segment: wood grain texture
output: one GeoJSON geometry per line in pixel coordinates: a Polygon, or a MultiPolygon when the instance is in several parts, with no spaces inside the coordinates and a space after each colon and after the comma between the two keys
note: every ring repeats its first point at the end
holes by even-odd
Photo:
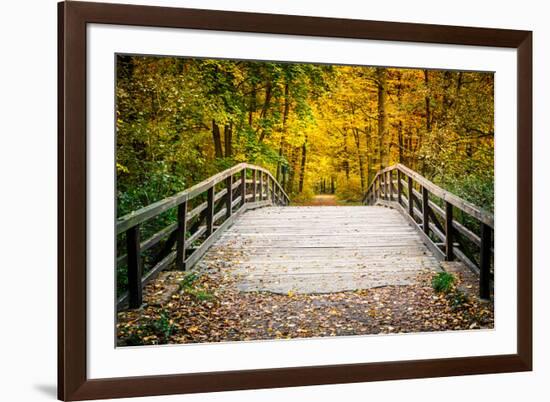
{"type": "Polygon", "coordinates": [[[327,206],[313,207],[270,207],[247,212],[215,243],[211,252],[206,254],[203,262],[208,265],[209,259],[216,259],[217,249],[231,250],[230,255],[239,255],[234,261],[226,261],[230,273],[236,277],[240,291],[267,291],[275,293],[327,293],[392,285],[405,285],[413,283],[418,273],[424,270],[439,270],[439,262],[427,248],[416,231],[397,211],[387,208],[374,206],[358,207],[327,206]]]}

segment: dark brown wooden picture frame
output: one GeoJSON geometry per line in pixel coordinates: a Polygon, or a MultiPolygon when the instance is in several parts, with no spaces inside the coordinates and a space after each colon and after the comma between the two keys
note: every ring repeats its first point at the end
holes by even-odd
{"type": "Polygon", "coordinates": [[[64,400],[75,400],[202,392],[325,384],[524,371],[532,370],[532,32],[526,31],[326,18],[112,4],[67,2],[58,4],[58,284],[58,398],[64,400]],[[86,263],[87,259],[86,232],[87,191],[86,178],[86,26],[91,23],[281,34],[498,47],[516,49],[518,82],[517,95],[518,126],[517,131],[518,190],[517,195],[517,315],[517,354],[390,362],[234,371],[118,378],[89,379],[87,375],[86,263]]]}

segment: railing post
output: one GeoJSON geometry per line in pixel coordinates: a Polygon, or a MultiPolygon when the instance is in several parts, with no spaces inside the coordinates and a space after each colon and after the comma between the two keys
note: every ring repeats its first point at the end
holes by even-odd
{"type": "Polygon", "coordinates": [[[230,176],[226,178],[226,187],[227,191],[226,198],[226,218],[229,218],[232,214],[233,193],[232,187],[233,181],[233,177],[231,174],[230,176]]]}
{"type": "Polygon", "coordinates": [[[241,183],[240,188],[241,186],[240,194],[241,192],[241,201],[240,203],[242,207],[245,203],[246,199],[246,168],[243,168],[241,175],[241,183]]]}
{"type": "Polygon", "coordinates": [[[397,187],[398,197],[398,202],[401,206],[402,202],[402,192],[403,190],[401,180],[401,174],[400,170],[397,170],[397,179],[398,183],[397,187]]]}
{"type": "Polygon", "coordinates": [[[393,201],[393,171],[389,170],[391,171],[388,171],[388,177],[389,195],[389,200],[392,201],[393,201]]]}
{"type": "Polygon", "coordinates": [[[263,172],[261,171],[259,171],[259,190],[260,188],[259,197],[259,201],[262,201],[263,199],[263,172]]]}
{"type": "Polygon", "coordinates": [[[454,241],[453,236],[453,205],[447,201],[445,201],[445,232],[446,254],[446,260],[451,261],[454,259],[453,242],[454,241]]]}
{"type": "Polygon", "coordinates": [[[187,201],[185,201],[178,206],[178,218],[177,238],[176,243],[177,257],[177,261],[176,265],[179,270],[185,270],[186,248],[185,237],[187,230],[186,218],[187,214],[187,201]]]}
{"type": "Polygon", "coordinates": [[[430,234],[429,233],[429,194],[427,189],[423,185],[422,187],[422,203],[423,225],[423,230],[426,235],[430,234]]]}
{"type": "Polygon", "coordinates": [[[206,237],[209,237],[213,232],[213,228],[214,206],[214,185],[207,190],[207,198],[206,221],[206,237]]]}
{"type": "Polygon", "coordinates": [[[487,225],[485,223],[481,223],[481,237],[480,264],[480,281],[479,285],[480,289],[480,298],[485,299],[490,299],[490,264],[491,242],[491,228],[487,225]]]}
{"type": "Polygon", "coordinates": [[[408,182],[407,180],[408,190],[408,211],[410,216],[414,219],[414,209],[413,211],[414,206],[414,202],[413,197],[414,197],[413,190],[413,182],[412,177],[408,176],[407,175],[408,182]]]}
{"type": "Polygon", "coordinates": [[[255,202],[256,200],[257,191],[256,182],[256,178],[257,172],[254,168],[252,171],[252,182],[253,180],[252,187],[252,202],[255,202]]]}
{"type": "Polygon", "coordinates": [[[140,251],[140,236],[139,225],[135,225],[126,231],[127,264],[128,287],[129,299],[129,306],[131,309],[140,307],[142,303],[142,288],[141,284],[142,270],[140,251]]]}

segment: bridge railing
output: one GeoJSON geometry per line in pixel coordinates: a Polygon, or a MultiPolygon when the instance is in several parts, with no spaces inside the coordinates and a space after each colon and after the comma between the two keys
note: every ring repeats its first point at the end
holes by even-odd
{"type": "Polygon", "coordinates": [[[434,184],[416,172],[400,164],[396,164],[378,172],[365,194],[363,203],[368,204],[383,203],[387,202],[399,206],[401,210],[414,224],[421,234],[425,242],[438,258],[450,261],[458,259],[479,275],[479,293],[481,298],[486,299],[490,298],[493,273],[491,269],[494,252],[493,248],[494,216],[488,212],[434,184]],[[454,218],[458,213],[474,222],[475,230],[459,222],[454,218]]]}
{"type": "Polygon", "coordinates": [[[268,170],[258,166],[242,163],[217,174],[183,191],[123,216],[116,221],[116,236],[125,236],[125,254],[117,256],[117,266],[127,265],[128,291],[117,299],[117,305],[119,309],[127,305],[131,308],[138,308],[142,303],[142,288],[161,272],[175,262],[178,269],[185,270],[194,265],[221,234],[244,210],[270,205],[287,205],[290,199],[281,186],[268,170]],[[141,240],[142,225],[173,209],[177,209],[177,221],[165,227],[145,240],[141,240]],[[143,253],[156,246],[161,248],[152,259],[152,267],[144,274],[143,253]]]}

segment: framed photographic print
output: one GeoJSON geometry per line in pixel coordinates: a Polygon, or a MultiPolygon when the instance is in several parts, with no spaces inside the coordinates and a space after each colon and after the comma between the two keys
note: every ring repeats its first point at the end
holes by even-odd
{"type": "Polygon", "coordinates": [[[76,400],[522,371],[532,370],[532,233],[532,32],[522,31],[112,4],[62,2],[59,11],[59,399],[76,400]]]}

